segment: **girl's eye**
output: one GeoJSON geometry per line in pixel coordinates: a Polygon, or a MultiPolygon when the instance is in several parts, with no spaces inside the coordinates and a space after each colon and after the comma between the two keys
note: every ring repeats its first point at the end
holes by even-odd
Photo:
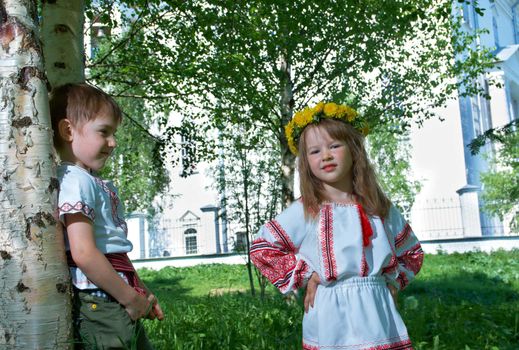
{"type": "Polygon", "coordinates": [[[320,151],[318,150],[312,150],[308,153],[311,154],[316,154],[320,151]]]}
{"type": "Polygon", "coordinates": [[[331,148],[338,148],[342,145],[340,144],[333,144],[332,143],[331,148]]]}

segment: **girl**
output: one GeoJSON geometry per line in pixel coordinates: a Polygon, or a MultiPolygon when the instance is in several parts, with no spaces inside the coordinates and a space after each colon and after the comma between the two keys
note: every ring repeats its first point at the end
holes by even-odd
{"type": "Polygon", "coordinates": [[[258,269],[284,294],[306,285],[303,324],[303,349],[412,349],[406,328],[397,310],[395,300],[397,290],[402,290],[419,271],[423,260],[423,252],[409,225],[381,190],[365,150],[363,133],[367,133],[366,122],[349,106],[321,102],[313,108],[307,108],[297,113],[285,128],[290,149],[297,155],[299,150],[298,165],[302,197],[261,228],[251,247],[251,259],[258,269]]]}

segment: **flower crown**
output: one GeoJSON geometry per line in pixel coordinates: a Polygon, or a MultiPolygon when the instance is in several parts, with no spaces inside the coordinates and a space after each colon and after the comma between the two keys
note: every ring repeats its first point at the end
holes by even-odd
{"type": "Polygon", "coordinates": [[[309,124],[318,123],[324,119],[334,119],[343,121],[351,125],[365,135],[369,134],[369,127],[366,121],[358,115],[356,110],[346,105],[337,104],[332,102],[320,102],[312,108],[307,107],[295,113],[292,119],[285,125],[285,133],[290,151],[297,156],[298,152],[297,146],[298,140],[304,128],[309,124]]]}

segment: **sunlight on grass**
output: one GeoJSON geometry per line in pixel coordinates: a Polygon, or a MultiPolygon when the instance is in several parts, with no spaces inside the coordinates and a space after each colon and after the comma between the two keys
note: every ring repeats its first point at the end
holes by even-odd
{"type": "MultiPolygon", "coordinates": [[[[166,320],[162,322],[145,321],[145,325],[150,338],[157,349],[300,349],[302,309],[300,300],[284,298],[270,286],[265,300],[250,295],[246,268],[242,265],[218,265],[214,264],[185,268],[165,268],[159,271],[140,270],[141,277],[158,296],[166,315],[166,320]]],[[[426,256],[424,267],[416,280],[399,297],[400,308],[416,350],[434,349],[489,350],[519,350],[519,249],[511,252],[500,251],[489,254],[479,252],[447,255],[443,254],[426,256]]]]}

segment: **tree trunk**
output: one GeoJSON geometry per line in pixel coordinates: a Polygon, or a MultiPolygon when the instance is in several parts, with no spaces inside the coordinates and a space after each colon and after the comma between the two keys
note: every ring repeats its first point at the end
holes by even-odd
{"type": "Polygon", "coordinates": [[[0,334],[0,349],[69,349],[71,344],[71,314],[69,277],[64,252],[63,235],[54,216],[56,209],[57,180],[55,174],[55,158],[52,144],[52,131],[50,123],[47,91],[37,27],[36,0],[0,0],[0,89],[1,93],[0,110],[0,334]]]}
{"type": "Polygon", "coordinates": [[[52,88],[67,83],[85,82],[84,63],[85,59],[84,54],[84,0],[56,0],[54,1],[43,1],[42,12],[42,22],[41,29],[42,33],[43,51],[45,59],[45,66],[48,79],[52,88]]]}
{"type": "Polygon", "coordinates": [[[282,116],[280,134],[280,138],[282,149],[282,202],[284,207],[287,207],[294,199],[294,166],[295,158],[290,151],[284,133],[284,126],[289,122],[292,117],[294,104],[293,91],[293,84],[291,74],[291,65],[285,54],[285,56],[281,58],[280,69],[282,74],[281,85],[281,91],[280,108],[282,116]]]}

